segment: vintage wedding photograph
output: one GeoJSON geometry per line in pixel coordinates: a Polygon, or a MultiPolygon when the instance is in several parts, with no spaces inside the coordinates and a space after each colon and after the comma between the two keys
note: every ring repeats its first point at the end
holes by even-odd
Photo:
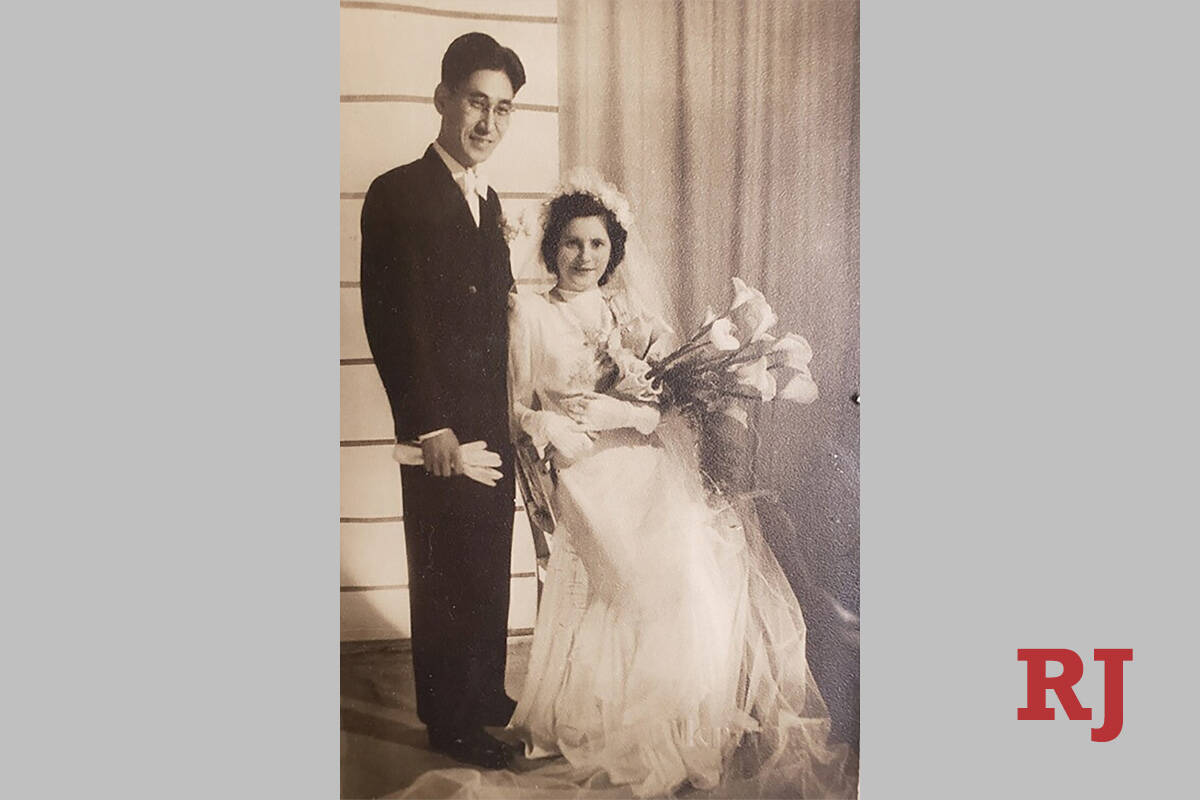
{"type": "Polygon", "coordinates": [[[422,0],[406,3],[340,2],[340,771],[342,798],[626,797],[847,798],[859,796],[859,7],[856,0],[422,0]]]}

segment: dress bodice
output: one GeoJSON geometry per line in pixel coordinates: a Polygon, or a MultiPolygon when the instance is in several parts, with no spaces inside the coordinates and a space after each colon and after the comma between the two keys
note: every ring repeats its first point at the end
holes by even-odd
{"type": "Polygon", "coordinates": [[[518,296],[514,310],[512,330],[514,359],[520,362],[512,375],[515,398],[531,408],[558,410],[558,403],[565,395],[597,390],[615,369],[607,355],[607,341],[617,325],[616,316],[609,300],[599,290],[577,293],[554,289],[544,294],[518,296]]]}
{"type": "Polygon", "coordinates": [[[514,411],[519,414],[524,408],[557,411],[559,402],[565,395],[590,391],[605,391],[619,371],[610,355],[610,347],[621,347],[644,359],[653,352],[660,357],[671,350],[673,332],[662,320],[639,313],[630,307],[621,295],[609,295],[599,288],[579,293],[555,288],[541,294],[514,294],[510,317],[510,384],[513,393],[514,411]]]}

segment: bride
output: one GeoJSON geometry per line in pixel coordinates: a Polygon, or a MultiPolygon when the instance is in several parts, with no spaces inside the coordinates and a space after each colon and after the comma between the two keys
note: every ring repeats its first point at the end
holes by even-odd
{"type": "MultiPolygon", "coordinates": [[[[549,499],[556,526],[524,684],[509,728],[523,740],[527,758],[566,757],[525,773],[477,773],[454,789],[461,796],[541,796],[588,795],[661,797],[689,787],[708,796],[848,797],[857,794],[845,768],[845,746],[828,745],[829,717],[806,663],[804,622],[797,601],[748,508],[706,489],[686,424],[652,402],[632,402],[602,391],[613,383],[610,341],[640,339],[635,348],[652,356],[671,352],[671,335],[657,307],[648,257],[635,250],[630,207],[616,189],[592,174],[568,182],[548,204],[542,227],[541,259],[558,281],[545,295],[514,294],[510,315],[510,387],[513,433],[553,463],[554,480],[549,499]]],[[[408,797],[447,786],[430,777],[409,788],[408,797]]]]}

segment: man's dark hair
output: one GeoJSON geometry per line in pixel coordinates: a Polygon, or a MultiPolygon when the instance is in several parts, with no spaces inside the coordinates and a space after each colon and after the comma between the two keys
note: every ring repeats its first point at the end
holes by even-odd
{"type": "Polygon", "coordinates": [[[567,226],[573,219],[584,217],[599,217],[604,221],[610,242],[610,254],[608,264],[598,283],[603,286],[624,257],[627,238],[627,232],[610,209],[590,194],[579,192],[556,197],[551,201],[541,247],[542,260],[549,272],[558,275],[557,254],[560,237],[567,226]]]}
{"type": "Polygon", "coordinates": [[[473,73],[479,70],[496,70],[505,72],[513,88],[514,94],[523,86],[526,80],[524,68],[518,56],[512,49],[502,46],[486,33],[473,32],[457,37],[447,49],[441,63],[441,83],[454,90],[473,73]]]}

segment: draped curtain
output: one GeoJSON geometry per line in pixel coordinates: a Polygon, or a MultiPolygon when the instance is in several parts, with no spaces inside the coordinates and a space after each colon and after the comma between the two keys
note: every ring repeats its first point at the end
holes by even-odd
{"type": "MultiPolygon", "coordinates": [[[[795,586],[815,583],[858,610],[858,3],[853,0],[559,0],[560,164],[564,170],[581,165],[595,166],[629,195],[648,245],[665,274],[677,317],[687,329],[701,320],[706,304],[719,309],[731,298],[730,277],[737,276],[763,291],[780,316],[779,329],[800,332],[814,347],[812,370],[822,392],[814,406],[769,403],[758,413],[757,485],[778,491],[796,531],[774,527],[765,532],[795,586]]],[[[808,608],[813,666],[837,721],[856,730],[857,657],[832,635],[834,620],[821,620],[819,609],[808,608]]]]}

